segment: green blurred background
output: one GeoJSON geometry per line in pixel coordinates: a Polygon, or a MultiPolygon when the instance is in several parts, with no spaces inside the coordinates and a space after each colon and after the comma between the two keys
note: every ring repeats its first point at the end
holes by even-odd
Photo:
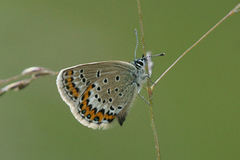
{"type": "MultiPolygon", "coordinates": [[[[224,159],[233,160],[240,159],[240,91],[240,62],[240,12],[230,17],[184,57],[160,82],[154,90],[154,108],[156,128],[159,136],[162,160],[201,160],[205,159],[214,160],[224,159]]],[[[6,1],[0,0],[0,7],[0,79],[5,79],[18,74],[24,69],[33,66],[42,66],[58,71],[63,68],[83,63],[107,60],[115,60],[132,61],[134,57],[134,52],[136,41],[134,31],[136,27],[140,32],[136,0],[130,1],[114,1],[110,0],[96,1],[71,0],[35,1],[24,0],[14,1],[6,1]]],[[[117,160],[124,159],[156,159],[153,136],[150,125],[149,110],[147,104],[138,96],[123,126],[117,125],[109,130],[93,130],[83,126],[73,117],[68,107],[61,99],[55,84],[56,77],[45,77],[39,79],[20,92],[9,92],[0,98],[0,160],[7,160],[16,159],[20,160],[31,159],[113,159],[117,160]]],[[[152,59],[155,64],[152,78],[153,82],[189,47],[230,11],[239,1],[235,0],[227,1],[211,0],[193,1],[141,0],[146,46],[147,50],[152,50],[155,54],[165,52],[166,56],[152,59]]],[[[141,44],[137,53],[139,58],[142,53],[141,44]]],[[[146,91],[142,90],[141,94],[146,97],[146,91]]]]}

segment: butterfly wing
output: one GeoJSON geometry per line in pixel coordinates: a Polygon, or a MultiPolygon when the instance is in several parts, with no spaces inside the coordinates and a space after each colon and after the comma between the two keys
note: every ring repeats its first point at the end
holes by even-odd
{"type": "Polygon", "coordinates": [[[138,89],[136,81],[136,76],[137,68],[132,64],[127,62],[119,61],[107,61],[105,62],[98,62],[79,65],[71,67],[61,70],[57,78],[57,82],[58,90],[62,98],[70,107],[71,111],[77,120],[84,125],[94,129],[100,128],[107,129],[116,117],[121,126],[124,122],[134,98],[138,89]]]}

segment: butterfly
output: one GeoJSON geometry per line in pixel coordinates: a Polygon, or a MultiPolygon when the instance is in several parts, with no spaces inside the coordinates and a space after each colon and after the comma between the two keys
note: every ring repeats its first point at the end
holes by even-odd
{"type": "Polygon", "coordinates": [[[59,93],[66,104],[70,106],[70,110],[77,120],[85,126],[94,129],[107,129],[112,123],[116,118],[121,126],[125,120],[131,106],[136,95],[139,94],[143,84],[148,76],[146,73],[145,66],[147,62],[147,57],[143,57],[135,60],[131,63],[122,61],[109,61],[97,62],[82,64],[67,68],[60,71],[57,77],[56,81],[59,93]]]}

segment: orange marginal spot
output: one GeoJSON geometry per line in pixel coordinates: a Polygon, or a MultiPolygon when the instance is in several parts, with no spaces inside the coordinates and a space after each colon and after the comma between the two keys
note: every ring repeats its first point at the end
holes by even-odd
{"type": "Polygon", "coordinates": [[[68,87],[68,91],[71,91],[71,94],[75,97],[77,97],[81,94],[77,91],[79,90],[76,90],[76,87],[75,89],[72,83],[71,83],[67,85],[68,87]]]}
{"type": "Polygon", "coordinates": [[[91,117],[90,120],[92,120],[96,117],[95,116],[94,110],[90,110],[89,115],[90,113],[91,117]]]}
{"type": "Polygon", "coordinates": [[[72,92],[74,93],[72,95],[75,97],[79,97],[80,93],[77,92],[75,88],[72,92]]]}
{"type": "Polygon", "coordinates": [[[107,120],[113,120],[116,116],[115,115],[111,115],[105,114],[104,118],[107,120]]]}
{"type": "Polygon", "coordinates": [[[73,84],[71,83],[69,85],[68,84],[69,90],[73,88],[73,84]]]}
{"type": "MultiPolygon", "coordinates": [[[[89,110],[92,109],[88,106],[87,105],[87,100],[89,97],[89,91],[94,88],[92,86],[91,84],[85,91],[83,94],[84,97],[81,104],[83,104],[81,111],[85,110],[86,111],[84,115],[85,116],[89,115],[89,114],[91,115],[90,120],[92,120],[96,117],[95,112],[94,110],[89,110]]],[[[100,115],[99,117],[101,121],[103,117],[103,116],[104,115],[100,115]]],[[[72,91],[73,93],[74,95],[74,90],[72,91]]],[[[77,93],[78,95],[80,94],[78,93],[77,93]]]]}
{"type": "Polygon", "coordinates": [[[85,110],[86,111],[84,115],[84,116],[88,116],[86,115],[91,114],[92,116],[91,112],[92,114],[92,111],[90,111],[90,107],[88,106],[87,105],[87,101],[84,101],[80,104],[83,104],[81,111],[85,110]]]}
{"type": "Polygon", "coordinates": [[[77,91],[76,90],[73,86],[73,84],[71,82],[68,86],[67,84],[68,88],[68,90],[73,92],[77,91]],[[75,91],[71,91],[73,90],[75,90],[75,91]]]}
{"type": "Polygon", "coordinates": [[[86,117],[89,113],[89,107],[88,106],[84,107],[87,109],[85,109],[86,111],[84,115],[86,117]]]}
{"type": "Polygon", "coordinates": [[[86,109],[90,107],[87,106],[87,102],[85,101],[84,101],[80,104],[83,104],[81,111],[84,110],[88,110],[86,109]]]}
{"type": "Polygon", "coordinates": [[[92,115],[90,109],[91,108],[87,106],[85,107],[86,109],[85,108],[86,112],[84,115],[85,117],[89,114],[92,115]]]}
{"type": "Polygon", "coordinates": [[[73,88],[73,86],[71,82],[70,84],[66,85],[70,88],[69,89],[73,88]]]}
{"type": "Polygon", "coordinates": [[[71,83],[72,82],[72,78],[70,77],[71,78],[67,78],[67,83],[71,83]]]}
{"type": "Polygon", "coordinates": [[[67,71],[67,76],[69,76],[73,75],[73,71],[72,70],[68,70],[70,71],[67,71]]]}
{"type": "Polygon", "coordinates": [[[97,115],[99,118],[99,122],[101,122],[104,117],[103,113],[102,112],[98,112],[93,118],[95,118],[97,115]]]}
{"type": "Polygon", "coordinates": [[[90,85],[83,94],[84,98],[83,101],[86,101],[89,97],[89,96],[88,92],[93,88],[92,85],[90,85]]]}

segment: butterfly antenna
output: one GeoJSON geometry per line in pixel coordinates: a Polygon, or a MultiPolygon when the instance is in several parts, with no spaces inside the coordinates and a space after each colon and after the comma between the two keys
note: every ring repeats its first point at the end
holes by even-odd
{"type": "Polygon", "coordinates": [[[163,56],[166,54],[164,53],[160,53],[162,54],[152,55],[147,55],[146,58],[150,57],[154,57],[163,56]]]}
{"type": "Polygon", "coordinates": [[[134,52],[135,56],[135,60],[136,58],[136,54],[138,46],[138,38],[137,29],[135,29],[136,41],[137,41],[135,49],[135,54],[134,52]]]}

